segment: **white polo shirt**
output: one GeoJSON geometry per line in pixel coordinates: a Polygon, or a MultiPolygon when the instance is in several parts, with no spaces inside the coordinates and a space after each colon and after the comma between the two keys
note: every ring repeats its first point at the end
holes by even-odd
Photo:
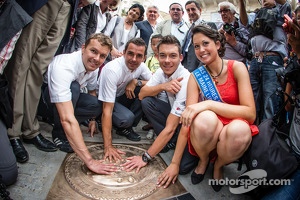
{"type": "Polygon", "coordinates": [[[157,69],[157,70],[153,75],[146,85],[149,86],[156,86],[156,85],[165,83],[183,76],[183,80],[179,83],[181,83],[181,88],[179,92],[175,95],[166,91],[171,108],[171,113],[175,115],[176,116],[180,117],[186,105],[187,87],[188,80],[190,75],[190,72],[180,64],[179,65],[176,71],[169,77],[166,76],[161,68],[157,69]]]}
{"type": "Polygon", "coordinates": [[[140,78],[142,80],[148,80],[151,78],[152,74],[146,65],[142,62],[140,66],[136,70],[132,71],[128,69],[128,68],[125,64],[125,60],[123,56],[110,61],[106,64],[101,71],[98,83],[99,83],[99,91],[98,98],[100,101],[114,103],[116,98],[124,94],[127,85],[131,80],[140,78]]]}
{"type": "Polygon", "coordinates": [[[81,89],[85,87],[89,90],[95,90],[97,87],[97,83],[98,69],[94,71],[90,72],[86,72],[86,70],[82,61],[82,54],[81,50],[68,54],[62,54],[55,57],[50,64],[48,68],[48,85],[50,97],[52,103],[65,102],[70,101],[72,98],[70,87],[72,82],[77,81],[80,85],[81,89]]]}

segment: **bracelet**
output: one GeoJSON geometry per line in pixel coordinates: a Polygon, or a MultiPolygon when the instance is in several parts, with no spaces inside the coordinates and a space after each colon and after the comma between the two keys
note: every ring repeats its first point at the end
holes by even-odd
{"type": "Polygon", "coordinates": [[[91,118],[87,120],[90,121],[88,122],[95,121],[95,118],[91,118]]]}
{"type": "Polygon", "coordinates": [[[152,160],[153,159],[146,150],[145,152],[145,156],[150,160],[152,160]]]}

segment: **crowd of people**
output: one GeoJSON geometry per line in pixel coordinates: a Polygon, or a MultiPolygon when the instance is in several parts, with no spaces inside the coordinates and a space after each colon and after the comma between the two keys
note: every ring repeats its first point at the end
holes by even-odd
{"type": "MultiPolygon", "coordinates": [[[[275,94],[280,85],[275,70],[284,66],[285,60],[295,55],[300,61],[300,10],[298,6],[294,12],[288,0],[260,0],[261,6],[255,13],[247,13],[245,0],[238,0],[238,10],[232,3],[225,1],[218,3],[218,11],[223,23],[217,24],[201,19],[202,9],[198,1],[192,0],[187,1],[184,6],[176,2],[169,5],[170,19],[158,22],[159,8],[155,5],[151,5],[144,9],[143,5],[136,3],[129,8],[124,16],[113,16],[112,12],[120,4],[120,0],[31,0],[26,2],[19,0],[0,0],[0,55],[1,91],[8,92],[1,101],[0,140],[0,184],[11,185],[18,179],[17,162],[24,163],[29,160],[29,155],[22,142],[32,144],[40,150],[48,152],[60,150],[69,153],[75,152],[91,171],[101,174],[111,174],[118,169],[113,163],[126,153],[113,146],[112,131],[130,141],[141,141],[141,136],[133,130],[143,118],[149,123],[142,129],[149,130],[149,138],[156,136],[152,144],[144,154],[127,158],[128,162],[122,165],[126,171],[136,170],[137,174],[144,167],[159,153],[164,153],[175,149],[172,162],[158,178],[157,185],[166,188],[177,180],[178,174],[184,175],[191,172],[191,184],[199,184],[203,179],[209,163],[213,163],[212,179],[224,179],[223,167],[239,159],[251,144],[252,136],[259,134],[257,126],[264,120],[273,117],[283,103],[283,98],[275,94]],[[108,159],[112,162],[106,165],[101,161],[93,159],[84,141],[80,125],[87,124],[92,137],[99,127],[102,131],[104,150],[104,159],[108,159]],[[47,122],[53,124],[52,141],[48,140],[41,134],[37,115],[47,115],[47,122]],[[263,29],[259,28],[256,16],[261,15],[266,9],[266,13],[275,13],[274,23],[268,22],[263,29]],[[294,31],[289,32],[283,28],[283,22],[294,31]],[[288,23],[284,19],[285,14],[294,19],[288,23]],[[44,113],[39,113],[39,106],[45,106],[44,113]],[[189,21],[182,19],[186,11],[189,21]],[[11,26],[9,32],[3,33],[7,26],[11,26]],[[12,109],[3,109],[5,103],[12,109]]],[[[300,159],[300,128],[299,119],[300,99],[299,88],[288,83],[286,91],[295,98],[294,107],[290,114],[292,147],[296,157],[300,159]]],[[[289,189],[273,190],[272,196],[281,194],[289,189]]],[[[212,185],[213,190],[217,192],[221,190],[221,185],[212,185]]],[[[295,199],[300,198],[300,194],[296,193],[291,198],[295,199]]]]}

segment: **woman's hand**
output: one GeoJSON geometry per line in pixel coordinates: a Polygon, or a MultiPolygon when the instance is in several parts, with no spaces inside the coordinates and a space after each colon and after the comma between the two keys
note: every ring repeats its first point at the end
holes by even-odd
{"type": "Polygon", "coordinates": [[[166,169],[164,172],[159,175],[157,183],[158,187],[160,187],[167,188],[170,184],[170,183],[174,184],[175,183],[179,173],[179,166],[177,164],[173,163],[171,163],[166,169]]]}
{"type": "Polygon", "coordinates": [[[211,100],[207,100],[198,103],[187,106],[183,112],[180,118],[180,123],[184,126],[189,127],[192,123],[193,120],[199,113],[204,111],[208,109],[208,105],[210,101],[211,100]]]}

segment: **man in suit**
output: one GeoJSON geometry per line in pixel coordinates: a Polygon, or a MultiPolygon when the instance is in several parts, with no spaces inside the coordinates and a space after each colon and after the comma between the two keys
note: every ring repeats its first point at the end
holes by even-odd
{"type": "MultiPolygon", "coordinates": [[[[169,7],[169,12],[171,19],[162,21],[158,24],[156,29],[153,33],[152,35],[160,34],[163,36],[170,35],[170,34],[175,36],[179,41],[182,47],[184,39],[189,28],[189,24],[183,20],[183,13],[184,15],[183,7],[178,3],[172,3],[169,7]]],[[[147,57],[150,57],[153,53],[152,48],[151,51],[148,48],[147,57]]],[[[147,46],[150,46],[149,42],[147,46]]]]}
{"type": "Polygon", "coordinates": [[[188,14],[189,18],[192,24],[186,35],[182,48],[183,59],[181,63],[186,68],[191,72],[195,70],[201,63],[200,62],[197,58],[195,54],[194,47],[192,44],[192,35],[191,33],[194,26],[201,24],[206,24],[210,26],[212,28],[217,30],[217,26],[212,22],[204,22],[206,21],[200,19],[202,9],[201,8],[199,2],[198,2],[194,0],[190,0],[192,1],[187,1],[185,5],[185,8],[188,14]]]}
{"type": "Polygon", "coordinates": [[[144,40],[146,44],[149,44],[149,39],[151,35],[155,30],[157,25],[157,20],[159,16],[159,11],[158,7],[154,5],[151,5],[147,8],[146,13],[147,20],[141,21],[136,23],[136,25],[140,30],[140,37],[144,40]]]}

